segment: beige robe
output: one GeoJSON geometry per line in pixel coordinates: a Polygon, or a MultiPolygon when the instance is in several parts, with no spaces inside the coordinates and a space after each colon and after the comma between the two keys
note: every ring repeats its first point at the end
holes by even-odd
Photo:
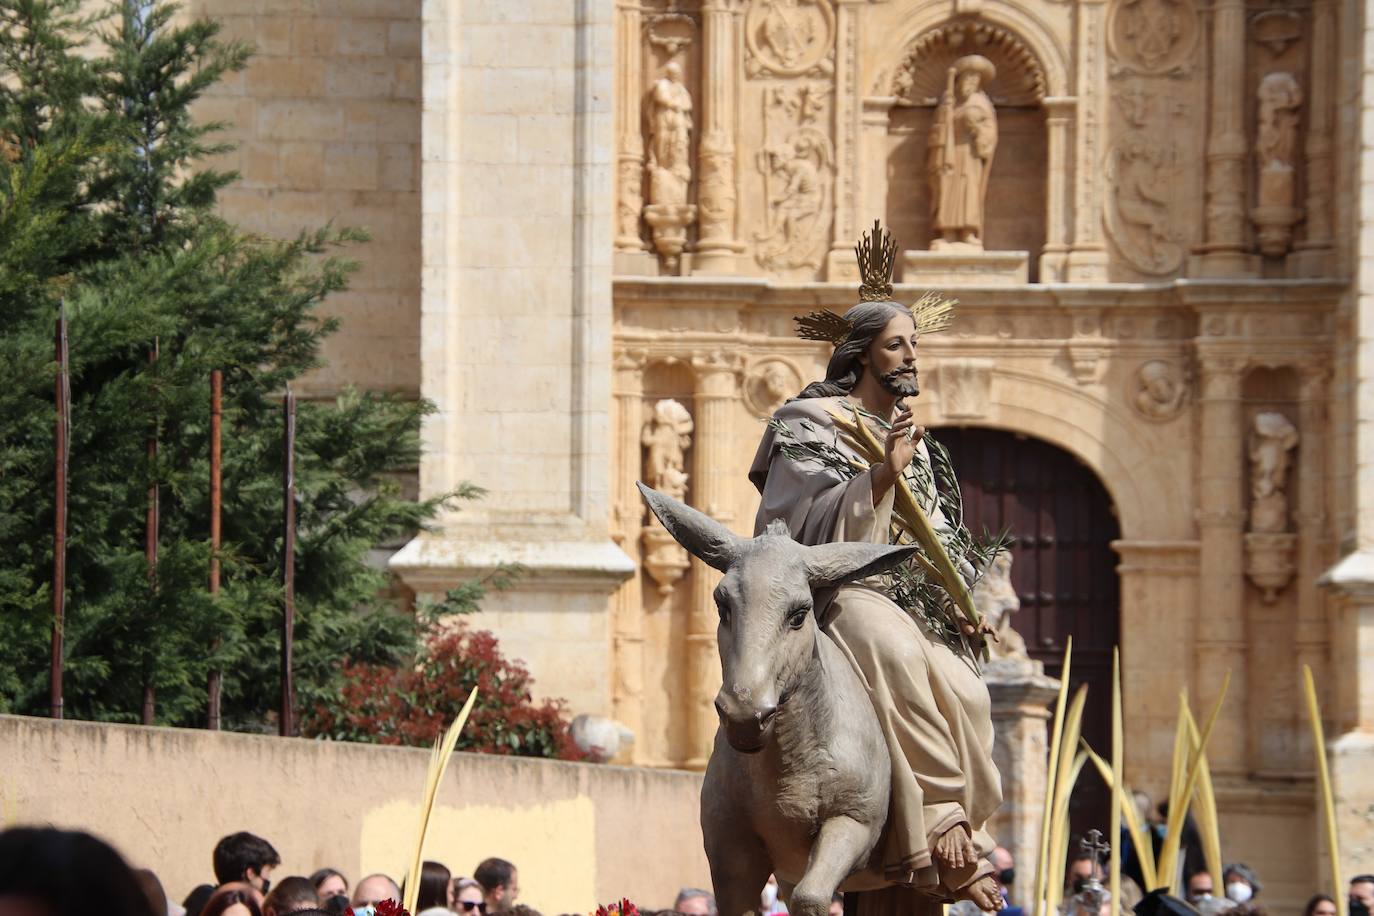
{"type": "MultiPolygon", "coordinates": [[[[891,804],[881,847],[882,870],[887,879],[945,900],[992,869],[985,857],[996,844],[983,828],[1001,802],[1001,778],[992,759],[993,737],[989,693],[974,667],[881,592],[878,579],[841,587],[821,618],[829,618],[825,631],[849,658],[869,692],[893,762],[891,804]],[[944,831],[962,822],[969,826],[980,855],[975,866],[944,872],[932,859],[931,846],[944,831]]],[[[873,506],[870,473],[849,480],[812,460],[792,461],[778,450],[784,440],[770,427],[763,437],[749,474],[763,498],[755,522],[756,534],[774,519],[783,519],[798,542],[809,544],[848,541],[888,542],[893,492],[873,506]]],[[[790,401],[773,414],[801,440],[820,437],[851,455],[837,437],[827,411],[842,408],[842,398],[815,398],[790,401]]],[[[938,532],[950,528],[938,509],[930,517],[938,532]]],[[[929,452],[922,441],[916,458],[929,466],[929,452]]],[[[886,910],[902,908],[895,900],[886,910]]]]}

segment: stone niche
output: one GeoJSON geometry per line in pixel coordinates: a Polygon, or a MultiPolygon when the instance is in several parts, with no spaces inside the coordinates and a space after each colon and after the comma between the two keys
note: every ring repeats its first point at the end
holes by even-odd
{"type": "Polygon", "coordinates": [[[957,59],[975,53],[988,59],[996,69],[996,75],[984,88],[996,112],[998,141],[989,172],[985,204],[984,250],[988,253],[1030,252],[1030,281],[1038,280],[1037,257],[1045,245],[1046,184],[1049,167],[1045,108],[1046,84],[1042,66],[1030,49],[1009,29],[974,18],[959,18],[922,33],[907,49],[887,88],[892,102],[880,151],[882,165],[874,164],[869,169],[885,168],[888,179],[885,203],[888,224],[904,249],[927,250],[934,235],[928,142],[940,100],[947,87],[947,70],[957,59]]]}

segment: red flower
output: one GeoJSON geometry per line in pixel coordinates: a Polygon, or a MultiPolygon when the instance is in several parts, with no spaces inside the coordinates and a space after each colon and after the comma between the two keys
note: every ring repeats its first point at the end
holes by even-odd
{"type": "Polygon", "coordinates": [[[392,899],[388,899],[379,902],[376,906],[375,911],[375,916],[410,916],[409,912],[398,902],[392,899]]]}

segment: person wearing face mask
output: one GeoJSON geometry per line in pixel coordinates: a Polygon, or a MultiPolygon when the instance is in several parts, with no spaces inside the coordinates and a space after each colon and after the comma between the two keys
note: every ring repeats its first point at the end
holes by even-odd
{"type": "Polygon", "coordinates": [[[309,879],[315,890],[320,908],[329,912],[343,914],[349,906],[348,890],[349,886],[347,878],[337,870],[326,867],[315,871],[309,879]]]}
{"type": "Polygon", "coordinates": [[[1262,888],[1254,871],[1243,863],[1234,863],[1226,866],[1224,870],[1224,880],[1225,896],[1238,904],[1244,904],[1249,902],[1260,893],[1262,888]]]}
{"type": "Polygon", "coordinates": [[[398,904],[402,899],[402,892],[394,880],[383,874],[374,874],[361,879],[356,886],[352,896],[351,905],[355,916],[373,916],[377,904],[385,900],[395,900],[398,904]]]}
{"type": "MultiPolygon", "coordinates": [[[[270,842],[247,831],[241,831],[224,837],[216,844],[211,858],[218,886],[236,882],[246,883],[263,897],[268,893],[271,882],[271,872],[282,860],[270,842]]],[[[198,916],[217,887],[202,885],[192,890],[183,903],[188,916],[198,916]]]]}
{"type": "Polygon", "coordinates": [[[1002,915],[1007,916],[1024,916],[1023,908],[1012,904],[1010,898],[1015,877],[1014,860],[1010,852],[1003,847],[998,846],[992,850],[988,857],[994,869],[993,873],[997,881],[998,891],[1003,903],[1002,915]]]}

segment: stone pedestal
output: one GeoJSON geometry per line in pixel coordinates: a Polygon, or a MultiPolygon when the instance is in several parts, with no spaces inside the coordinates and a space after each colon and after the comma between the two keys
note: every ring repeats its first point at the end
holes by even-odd
{"type": "MultiPolygon", "coordinates": [[[[1047,724],[1051,716],[1050,706],[1057,694],[1060,682],[1044,675],[1042,662],[1019,659],[994,659],[984,666],[983,676],[991,697],[992,716],[995,733],[994,760],[1002,776],[1004,802],[989,827],[997,841],[1011,852],[1019,873],[1032,879],[1039,843],[1045,794],[1048,790],[1048,749],[1047,724]]],[[[1030,880],[1022,887],[1019,881],[1011,903],[1026,906],[1030,904],[1030,880]]]]}
{"type": "Polygon", "coordinates": [[[1000,286],[1028,284],[1029,280],[1029,253],[1025,251],[983,251],[972,248],[952,247],[940,250],[903,252],[903,283],[935,287],[1000,286]]]}

